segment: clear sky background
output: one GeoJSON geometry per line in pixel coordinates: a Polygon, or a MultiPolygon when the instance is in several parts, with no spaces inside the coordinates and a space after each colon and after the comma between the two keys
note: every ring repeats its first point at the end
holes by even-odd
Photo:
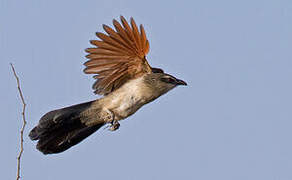
{"type": "Polygon", "coordinates": [[[92,0],[83,1],[71,0],[25,0],[0,0],[0,69],[1,87],[0,100],[1,117],[0,136],[1,148],[0,159],[1,179],[14,179],[16,175],[16,157],[19,150],[19,130],[21,126],[21,113],[22,107],[9,63],[13,62],[20,77],[24,95],[28,106],[26,112],[28,124],[25,133],[24,152],[22,162],[22,176],[24,180],[102,179],[107,180],[159,180],[164,179],[175,180],[179,179],[220,180],[292,180],[292,174],[292,15],[292,0],[228,0],[168,1],[92,0]],[[143,24],[150,43],[149,63],[153,66],[162,68],[169,73],[188,82],[189,86],[177,88],[141,109],[135,114],[121,123],[120,129],[114,133],[102,129],[78,145],[61,154],[45,156],[35,149],[35,144],[27,136],[30,130],[46,112],[59,108],[96,99],[91,88],[94,81],[92,77],[83,73],[83,64],[86,60],[84,49],[90,46],[89,39],[96,39],[95,32],[102,31],[102,24],[111,24],[113,18],[123,15],[128,19],[133,16],[138,24],[143,24]]]}

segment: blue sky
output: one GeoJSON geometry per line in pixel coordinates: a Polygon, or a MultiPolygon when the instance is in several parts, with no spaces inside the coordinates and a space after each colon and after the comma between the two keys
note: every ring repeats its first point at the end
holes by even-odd
{"type": "Polygon", "coordinates": [[[22,179],[41,179],[45,180],[68,179],[125,179],[158,180],[162,179],[239,180],[285,180],[292,179],[292,130],[292,85],[291,81],[292,73],[292,1],[284,0],[258,0],[234,1],[228,0],[168,1],[90,0],[86,1],[0,0],[0,55],[1,99],[0,106],[2,114],[0,136],[2,145],[0,159],[1,179],[14,179],[16,172],[16,157],[19,145],[19,131],[21,124],[21,104],[9,63],[13,63],[20,77],[27,106],[27,127],[25,131],[24,152],[22,162],[22,179]],[[150,43],[149,63],[153,66],[162,68],[167,72],[188,82],[189,86],[177,88],[141,109],[135,114],[121,123],[120,129],[115,132],[100,130],[78,145],[61,154],[44,156],[35,149],[35,142],[30,141],[27,136],[29,131],[44,113],[59,108],[96,99],[91,88],[94,81],[92,77],[83,73],[84,49],[90,46],[89,39],[95,39],[95,31],[102,31],[102,24],[111,24],[113,18],[117,18],[121,15],[134,18],[138,24],[143,24],[150,43]]]}

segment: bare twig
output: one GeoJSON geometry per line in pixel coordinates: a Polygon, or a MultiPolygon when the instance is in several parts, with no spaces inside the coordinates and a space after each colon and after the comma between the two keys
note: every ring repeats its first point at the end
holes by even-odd
{"type": "Polygon", "coordinates": [[[17,86],[20,97],[23,105],[22,114],[22,118],[23,122],[22,127],[20,131],[20,151],[17,157],[17,173],[16,180],[19,180],[20,178],[20,170],[21,170],[20,166],[20,162],[22,154],[24,149],[23,148],[23,133],[26,125],[25,114],[26,104],[24,100],[24,99],[20,85],[20,82],[18,77],[15,71],[14,67],[12,63],[10,63],[11,67],[17,82],[17,86]]]}

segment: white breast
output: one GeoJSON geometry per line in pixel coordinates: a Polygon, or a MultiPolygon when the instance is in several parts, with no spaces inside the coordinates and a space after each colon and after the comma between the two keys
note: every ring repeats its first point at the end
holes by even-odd
{"type": "Polygon", "coordinates": [[[143,83],[143,77],[136,79],[128,82],[118,89],[111,94],[105,97],[104,100],[106,100],[108,105],[107,104],[107,108],[114,112],[118,119],[118,120],[123,119],[133,114],[134,113],[142,106],[146,103],[145,98],[145,92],[146,88],[144,84],[143,83]]]}

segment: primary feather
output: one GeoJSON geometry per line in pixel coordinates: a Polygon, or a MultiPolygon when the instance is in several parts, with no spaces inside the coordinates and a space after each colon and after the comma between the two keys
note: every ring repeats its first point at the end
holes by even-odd
{"type": "Polygon", "coordinates": [[[93,88],[96,94],[106,95],[118,88],[131,79],[137,78],[147,73],[153,73],[145,57],[149,51],[149,44],[143,26],[140,24],[140,32],[133,18],[130,19],[131,27],[123,16],[120,17],[122,25],[117,21],[113,19],[114,30],[110,27],[103,24],[103,28],[107,34],[99,32],[95,33],[100,40],[94,40],[90,41],[92,45],[96,46],[96,47],[85,49],[89,53],[86,57],[90,60],[83,64],[87,67],[83,71],[88,74],[98,74],[93,77],[98,80],[94,83],[93,88]]]}

